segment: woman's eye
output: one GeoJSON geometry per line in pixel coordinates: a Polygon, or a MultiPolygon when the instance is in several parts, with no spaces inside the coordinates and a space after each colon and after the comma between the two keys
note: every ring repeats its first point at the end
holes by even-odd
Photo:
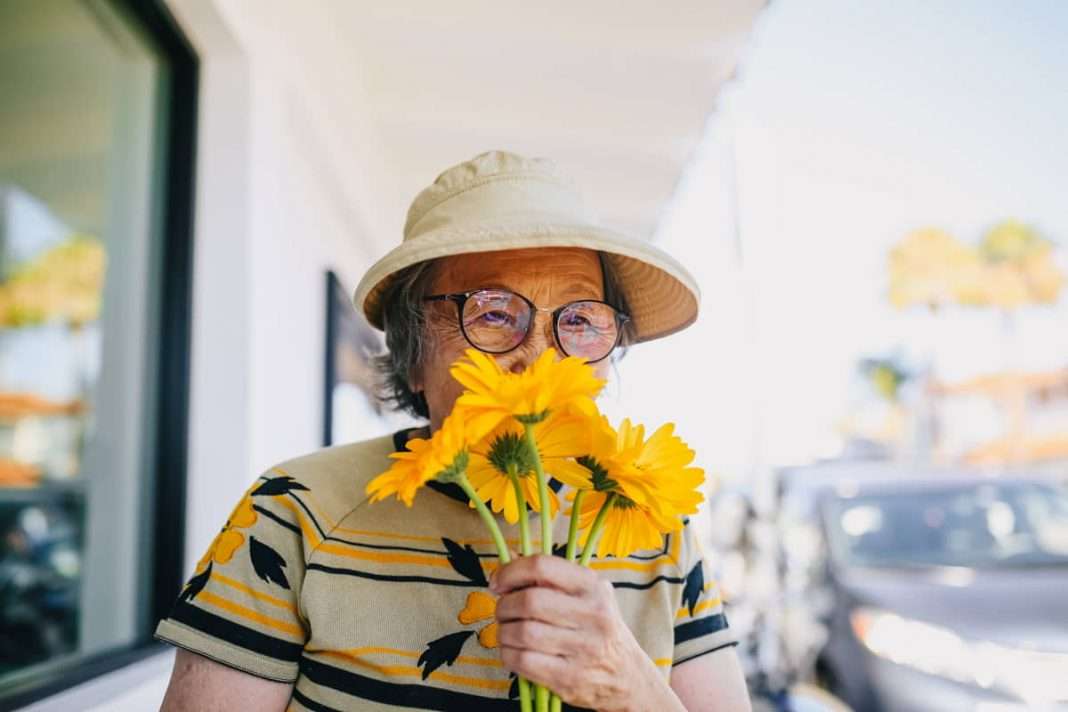
{"type": "Polygon", "coordinates": [[[499,310],[489,311],[483,313],[476,318],[481,325],[498,327],[511,325],[514,321],[511,315],[507,312],[499,310]]]}
{"type": "Polygon", "coordinates": [[[583,328],[591,325],[591,322],[586,317],[576,314],[569,314],[562,321],[563,325],[570,328],[583,328]]]}

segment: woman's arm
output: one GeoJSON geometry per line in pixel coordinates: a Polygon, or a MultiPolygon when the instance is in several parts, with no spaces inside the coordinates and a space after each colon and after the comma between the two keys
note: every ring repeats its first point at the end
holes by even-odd
{"type": "Polygon", "coordinates": [[[227,712],[240,709],[259,710],[266,712],[284,712],[292,695],[293,684],[276,682],[248,674],[183,649],[178,649],[171,678],[161,706],[161,712],[227,712]]]}
{"type": "Polygon", "coordinates": [[[671,688],[688,712],[752,712],[743,672],[734,647],[728,646],[673,667],[671,675],[671,688]]]}

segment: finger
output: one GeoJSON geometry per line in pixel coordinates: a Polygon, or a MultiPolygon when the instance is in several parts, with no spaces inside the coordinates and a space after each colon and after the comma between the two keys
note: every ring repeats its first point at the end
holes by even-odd
{"type": "Polygon", "coordinates": [[[500,651],[502,663],[506,668],[531,681],[551,688],[561,693],[570,686],[575,669],[581,667],[562,657],[531,650],[501,646],[500,651]]]}
{"type": "Polygon", "coordinates": [[[506,565],[499,568],[496,578],[491,582],[492,591],[499,594],[532,586],[548,586],[575,595],[581,595],[593,588],[598,580],[597,575],[589,569],[555,556],[543,555],[536,555],[519,558],[506,565]]]}
{"type": "Polygon", "coordinates": [[[501,623],[525,620],[537,620],[542,622],[567,628],[576,628],[587,612],[581,599],[550,588],[542,587],[532,587],[505,594],[499,598],[496,607],[496,618],[501,623]]]}
{"type": "Polygon", "coordinates": [[[558,626],[535,620],[518,620],[500,624],[498,628],[498,641],[501,646],[535,651],[567,658],[583,658],[592,654],[591,645],[591,637],[575,629],[558,626]]]}

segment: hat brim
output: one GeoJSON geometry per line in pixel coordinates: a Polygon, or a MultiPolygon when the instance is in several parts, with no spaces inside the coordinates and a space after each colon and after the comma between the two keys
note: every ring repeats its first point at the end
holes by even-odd
{"type": "Polygon", "coordinates": [[[653,245],[607,228],[585,224],[564,224],[527,219],[480,224],[460,230],[444,228],[430,231],[406,241],[383,257],[369,269],[354,291],[353,304],[375,328],[382,329],[381,295],[396,273],[417,263],[456,255],[522,249],[556,247],[578,247],[602,252],[613,265],[628,304],[636,341],[646,341],[669,335],[691,325],[697,318],[700,293],[694,278],[681,264],[653,245]]]}

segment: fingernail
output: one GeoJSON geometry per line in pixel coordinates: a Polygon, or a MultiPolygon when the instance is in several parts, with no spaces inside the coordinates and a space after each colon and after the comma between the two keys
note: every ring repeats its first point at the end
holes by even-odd
{"type": "Polygon", "coordinates": [[[497,586],[497,570],[495,569],[490,573],[489,580],[489,588],[492,592],[496,593],[498,591],[497,586]]]}

